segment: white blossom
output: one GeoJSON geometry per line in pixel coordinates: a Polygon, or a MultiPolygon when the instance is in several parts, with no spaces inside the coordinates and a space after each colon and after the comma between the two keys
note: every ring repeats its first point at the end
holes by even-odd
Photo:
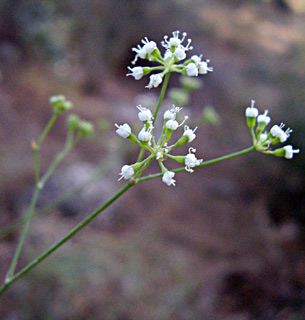
{"type": "Polygon", "coordinates": [[[188,64],[185,69],[188,76],[198,76],[198,69],[195,64],[195,63],[192,62],[188,64]]]}
{"type": "Polygon", "coordinates": [[[198,70],[199,74],[207,74],[209,72],[213,72],[213,67],[209,67],[208,64],[210,60],[205,60],[207,61],[203,61],[199,63],[199,67],[198,70]]]}
{"type": "Polygon", "coordinates": [[[257,118],[257,122],[260,123],[265,123],[263,124],[268,125],[270,123],[271,119],[268,115],[267,117],[268,111],[269,110],[265,110],[264,114],[258,116],[257,118]]]}
{"type": "Polygon", "coordinates": [[[144,126],[141,131],[140,131],[138,135],[138,139],[143,142],[146,142],[151,140],[152,136],[151,131],[152,131],[152,127],[151,127],[148,129],[147,130],[145,126],[144,126]]]}
{"type": "Polygon", "coordinates": [[[165,110],[164,117],[163,115],[164,120],[175,120],[176,115],[177,114],[171,111],[173,110],[167,110],[166,112],[165,110]]]}
{"type": "Polygon", "coordinates": [[[127,180],[133,177],[134,173],[134,171],[133,167],[128,165],[124,165],[121,169],[121,174],[120,172],[121,177],[118,180],[124,179],[123,178],[127,180]]]}
{"type": "Polygon", "coordinates": [[[175,120],[168,120],[166,123],[166,128],[170,130],[174,130],[173,131],[177,129],[179,126],[178,122],[175,120]]]}
{"type": "Polygon", "coordinates": [[[285,150],[285,155],[284,157],[288,159],[289,159],[293,158],[293,154],[295,153],[299,153],[300,151],[299,149],[293,150],[293,147],[290,145],[288,145],[282,148],[285,150]]]}
{"type": "Polygon", "coordinates": [[[289,128],[285,131],[284,132],[283,127],[286,125],[282,123],[281,124],[280,126],[276,125],[273,126],[270,131],[271,135],[274,137],[280,138],[280,142],[282,142],[282,143],[286,141],[290,135],[290,133],[293,131],[289,128]]]}
{"type": "Polygon", "coordinates": [[[162,84],[162,76],[159,74],[154,74],[150,76],[150,80],[149,84],[144,88],[148,88],[150,89],[154,87],[158,87],[161,82],[162,84]]]}
{"type": "Polygon", "coordinates": [[[247,107],[245,113],[246,117],[255,118],[257,117],[259,112],[257,108],[254,107],[255,103],[255,101],[253,100],[251,100],[251,107],[247,107]]]}
{"type": "Polygon", "coordinates": [[[144,45],[143,49],[147,54],[151,54],[157,47],[156,43],[153,41],[149,41],[147,37],[146,36],[143,40],[142,38],[142,42],[144,45]]]}
{"type": "Polygon", "coordinates": [[[115,125],[118,129],[116,131],[118,135],[124,138],[128,138],[131,134],[131,130],[130,126],[126,123],[125,124],[118,126],[120,125],[115,124],[115,125]]]}
{"type": "Polygon", "coordinates": [[[146,121],[151,121],[152,117],[152,114],[150,110],[146,108],[141,106],[142,105],[137,106],[137,108],[141,111],[138,114],[138,116],[139,120],[143,122],[146,121]]]}
{"type": "Polygon", "coordinates": [[[191,173],[195,170],[191,169],[193,167],[197,166],[202,163],[203,160],[201,159],[197,159],[195,155],[192,153],[196,152],[196,149],[192,148],[189,148],[189,155],[188,153],[185,157],[185,170],[191,173]]]}
{"type": "Polygon", "coordinates": [[[177,60],[181,61],[179,60],[184,60],[186,57],[185,48],[182,46],[180,45],[177,47],[176,48],[173,54],[174,54],[174,55],[177,59],[177,60]]]}
{"type": "Polygon", "coordinates": [[[137,48],[132,48],[132,51],[136,52],[136,55],[134,59],[134,60],[130,63],[135,64],[139,56],[141,59],[145,59],[147,53],[145,49],[139,45],[138,44],[137,48]]]}
{"type": "Polygon", "coordinates": [[[194,54],[191,58],[192,62],[193,61],[197,68],[198,68],[201,62],[201,56],[195,55],[194,54]]]}
{"type": "Polygon", "coordinates": [[[172,53],[170,49],[167,49],[164,54],[164,58],[163,56],[164,60],[166,60],[172,57],[172,53]]]}
{"type": "Polygon", "coordinates": [[[188,138],[188,142],[192,142],[196,137],[195,131],[197,130],[197,126],[194,130],[190,129],[187,125],[184,127],[184,131],[183,136],[187,136],[188,138]]]}
{"type": "Polygon", "coordinates": [[[175,176],[175,173],[171,171],[167,171],[163,174],[162,181],[165,183],[169,186],[174,185],[175,187],[175,183],[177,181],[172,178],[175,176]]]}
{"type": "Polygon", "coordinates": [[[133,67],[135,68],[128,67],[128,68],[131,72],[132,73],[128,73],[127,76],[132,76],[136,79],[134,80],[139,80],[143,77],[144,71],[143,73],[143,68],[141,67],[133,67]]]}

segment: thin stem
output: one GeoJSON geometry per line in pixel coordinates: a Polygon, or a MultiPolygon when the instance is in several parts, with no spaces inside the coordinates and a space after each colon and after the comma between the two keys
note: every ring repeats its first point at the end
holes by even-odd
{"type": "Polygon", "coordinates": [[[35,183],[36,184],[38,184],[40,174],[39,155],[39,150],[44,140],[54,125],[59,115],[59,113],[58,112],[54,112],[50,120],[43,131],[39,138],[37,144],[34,140],[32,143],[33,154],[34,160],[35,183]]]}
{"type": "MultiPolygon", "coordinates": [[[[197,166],[193,167],[196,168],[202,167],[213,164],[220,162],[238,157],[254,151],[256,150],[254,145],[252,147],[224,156],[214,159],[206,161],[197,166]]],[[[161,177],[163,175],[162,171],[161,173],[154,174],[143,177],[138,179],[138,183],[145,181],[150,180],[161,177]]],[[[172,170],[170,170],[176,173],[185,171],[185,167],[181,167],[183,168],[179,168],[172,170]]]]}
{"type": "Polygon", "coordinates": [[[146,149],[144,148],[146,147],[142,147],[137,159],[137,162],[143,161],[142,160],[146,149]]]}
{"type": "Polygon", "coordinates": [[[39,193],[42,189],[44,185],[54,171],[60,163],[72,148],[74,144],[73,143],[73,133],[69,130],[67,137],[65,145],[63,151],[58,154],[50,165],[45,174],[36,184],[35,189],[27,214],[25,218],[25,222],[23,227],[21,233],[10,267],[6,277],[6,281],[13,277],[14,272],[23,246],[24,240],[30,224],[30,222],[35,212],[35,209],[38,198],[39,193]]]}
{"type": "Polygon", "coordinates": [[[58,112],[54,112],[50,120],[46,126],[39,139],[38,140],[37,144],[38,150],[42,144],[44,140],[55,123],[59,115],[59,113],[58,112]]]}
{"type": "Polygon", "coordinates": [[[81,222],[72,230],[58,242],[52,246],[47,250],[12,277],[6,279],[4,283],[0,288],[0,295],[5,291],[17,280],[23,276],[40,263],[44,260],[52,253],[66,242],[78,232],[91,222],[97,215],[103,211],[116,200],[122,195],[130,188],[135,184],[130,181],[122,188],[102,206],[86,218],[81,222]]]}
{"type": "Polygon", "coordinates": [[[28,210],[23,228],[14,254],[9,270],[6,276],[6,281],[10,279],[13,275],[16,267],[19,256],[21,252],[25,237],[32,217],[35,211],[35,208],[40,190],[37,184],[31,201],[31,202],[30,206],[28,210]]]}
{"type": "Polygon", "coordinates": [[[152,125],[154,125],[157,116],[161,105],[163,101],[165,93],[169,79],[170,75],[170,72],[168,72],[165,76],[163,83],[163,84],[160,95],[158,103],[153,117],[152,125]]]}
{"type": "MultiPolygon", "coordinates": [[[[104,210],[134,185],[141,182],[157,178],[162,176],[162,172],[157,174],[151,175],[145,177],[139,178],[135,181],[130,181],[102,206],[86,218],[58,242],[52,246],[47,250],[43,253],[36,259],[31,262],[14,276],[10,278],[6,278],[5,282],[0,288],[0,294],[7,290],[12,284],[20,278],[27,273],[37,265],[44,260],[52,253],[56,250],[83,228],[88,224],[100,213],[104,210]]],[[[244,155],[253,151],[255,151],[255,146],[221,157],[204,162],[195,167],[201,167],[213,164],[230,159],[232,159],[244,155]]],[[[140,175],[149,164],[151,159],[140,169],[144,169],[137,173],[140,175]]],[[[176,173],[178,172],[185,171],[185,167],[171,170],[176,173]]]]}

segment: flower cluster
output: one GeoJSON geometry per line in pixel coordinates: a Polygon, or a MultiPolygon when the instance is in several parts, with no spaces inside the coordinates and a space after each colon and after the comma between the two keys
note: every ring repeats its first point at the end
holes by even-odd
{"type": "Polygon", "coordinates": [[[259,111],[255,106],[255,101],[252,99],[250,107],[246,108],[245,114],[247,119],[247,124],[251,132],[253,138],[253,142],[256,150],[264,153],[286,158],[289,159],[293,158],[293,153],[298,153],[301,151],[298,149],[294,150],[292,146],[288,145],[271,151],[271,146],[275,145],[279,143],[284,143],[289,137],[292,130],[289,128],[284,131],[285,124],[281,123],[280,125],[273,125],[269,132],[264,131],[269,123],[270,123],[271,119],[268,115],[268,111],[267,110],[262,114],[259,115],[259,111]],[[255,134],[254,129],[256,125],[255,134]]]}
{"type": "Polygon", "coordinates": [[[180,73],[192,77],[196,77],[200,74],[206,74],[213,71],[213,68],[208,66],[209,60],[202,61],[202,56],[194,55],[183,63],[179,62],[186,59],[186,52],[193,49],[191,45],[191,39],[187,39],[187,44],[183,45],[187,34],[183,33],[181,38],[179,38],[179,31],[172,32],[172,37],[164,36],[164,40],[160,44],[165,48],[165,52],[162,56],[160,51],[154,41],[149,41],[147,37],[142,40],[143,46],[139,45],[131,50],[137,54],[131,64],[135,64],[138,58],[145,59],[160,64],[159,66],[153,67],[128,67],[130,72],[126,76],[133,76],[136,80],[140,80],[144,76],[150,74],[151,72],[158,71],[158,73],[151,74],[149,82],[146,88],[152,89],[158,87],[162,82],[165,74],[172,72],[180,73]]]}
{"type": "Polygon", "coordinates": [[[114,124],[117,128],[116,132],[118,135],[135,143],[146,149],[150,154],[147,158],[132,165],[125,165],[121,168],[120,179],[126,179],[137,178],[151,161],[156,158],[161,168],[163,174],[162,181],[168,185],[168,186],[175,185],[174,172],[168,170],[164,165],[164,161],[168,158],[170,158],[185,165],[185,170],[189,172],[194,172],[193,168],[201,164],[202,160],[201,159],[197,159],[194,153],[197,150],[191,147],[190,146],[188,155],[182,156],[175,156],[170,154],[170,151],[177,147],[193,141],[196,136],[195,132],[197,127],[192,130],[186,124],[184,127],[184,131],[182,135],[175,144],[168,145],[172,133],[184,124],[188,117],[185,117],[181,123],[177,122],[177,117],[182,108],[173,106],[170,110],[165,110],[163,117],[163,127],[162,132],[158,141],[154,137],[153,132],[154,126],[153,126],[151,110],[140,105],[136,107],[139,111],[138,116],[139,120],[143,122],[143,127],[140,131],[137,136],[133,133],[131,128],[127,123],[120,125],[114,124]]]}

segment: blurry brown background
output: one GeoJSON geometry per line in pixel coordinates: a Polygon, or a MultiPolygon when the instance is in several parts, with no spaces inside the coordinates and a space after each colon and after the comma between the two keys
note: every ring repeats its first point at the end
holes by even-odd
{"type": "MultiPolygon", "coordinates": [[[[253,98],[261,112],[268,109],[274,124],[283,122],[294,130],[288,142],[303,151],[292,160],[252,154],[220,164],[200,169],[191,175],[186,173],[177,174],[177,186],[169,188],[159,179],[138,185],[44,262],[12,286],[0,299],[0,318],[5,320],[42,319],[111,319],[120,320],[143,319],[196,319],[219,320],[285,319],[298,320],[305,319],[305,256],[304,237],[305,215],[304,139],[305,63],[305,4],[303,0],[282,0],[258,1],[221,0],[192,1],[182,0],[160,1],[76,0],[72,1],[2,0],[0,4],[0,198],[0,277],[4,278],[18,238],[20,227],[14,223],[20,219],[30,200],[34,179],[30,142],[38,136],[51,115],[48,96],[61,93],[74,103],[74,112],[96,124],[95,137],[88,141],[82,141],[57,171],[41,195],[38,214],[32,222],[19,267],[25,264],[61,237],[121,187],[124,182],[117,182],[121,165],[135,162],[138,150],[115,135],[114,123],[127,123],[138,126],[136,105],[148,81],[147,77],[137,82],[125,75],[133,57],[131,50],[145,35],[159,44],[164,35],[176,30],[187,31],[195,49],[190,54],[203,54],[203,59],[210,59],[215,72],[202,77],[203,87],[193,95],[185,111],[190,117],[189,126],[200,125],[194,143],[198,157],[207,160],[250,146],[251,140],[244,117],[244,110],[253,98]],[[203,124],[202,109],[212,105],[220,116],[220,122],[214,126],[203,124]]],[[[51,132],[41,153],[43,170],[64,142],[65,122],[63,115],[55,130],[51,132]]],[[[160,88],[149,91],[152,100],[157,98],[160,88]]],[[[179,86],[178,77],[172,76],[170,87],[179,86]]],[[[153,165],[150,172],[157,172],[158,166],[153,165]]],[[[175,165],[169,161],[169,169],[175,165]]]]}

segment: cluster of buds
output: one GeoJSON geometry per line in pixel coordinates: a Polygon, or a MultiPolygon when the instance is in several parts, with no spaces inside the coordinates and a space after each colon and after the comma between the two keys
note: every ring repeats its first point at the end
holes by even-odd
{"type": "Polygon", "coordinates": [[[139,111],[138,116],[139,120],[143,122],[143,127],[140,131],[137,136],[132,131],[131,127],[126,123],[122,125],[114,124],[117,128],[116,132],[118,135],[135,143],[146,149],[150,155],[144,160],[131,165],[124,165],[121,170],[121,176],[119,180],[135,178],[141,173],[141,169],[146,167],[153,159],[157,160],[161,168],[163,174],[162,181],[168,185],[168,186],[175,185],[174,172],[168,170],[164,165],[164,161],[168,158],[170,158],[185,165],[185,170],[191,173],[194,167],[198,166],[202,161],[201,159],[197,159],[194,153],[196,150],[190,146],[188,155],[182,156],[175,156],[170,154],[170,151],[179,146],[182,146],[194,140],[196,136],[195,132],[197,128],[192,130],[186,124],[184,127],[184,132],[178,141],[171,145],[168,144],[173,132],[183,125],[187,118],[186,116],[180,124],[177,120],[177,116],[182,108],[173,106],[170,110],[165,111],[163,117],[163,127],[162,132],[158,141],[154,138],[153,131],[154,127],[152,121],[153,117],[150,109],[148,109],[139,105],[137,107],[139,111]]]}
{"type": "Polygon", "coordinates": [[[286,126],[282,123],[278,125],[272,126],[269,132],[265,131],[266,127],[270,123],[271,119],[268,115],[268,111],[267,110],[262,114],[259,115],[259,110],[254,106],[256,101],[252,100],[250,107],[246,108],[245,114],[247,119],[247,124],[251,132],[253,138],[253,142],[256,149],[258,151],[280,157],[284,157],[288,159],[293,158],[293,154],[301,152],[299,149],[294,150],[292,146],[289,145],[273,150],[270,147],[279,143],[284,143],[289,137],[292,130],[289,128],[285,130],[282,129],[286,126]],[[254,133],[255,126],[256,128],[254,133]]]}
{"type": "Polygon", "coordinates": [[[194,55],[183,63],[179,62],[186,59],[186,52],[193,49],[191,45],[191,39],[187,39],[187,45],[182,45],[185,39],[187,34],[183,32],[181,40],[179,37],[179,31],[172,32],[172,37],[164,36],[164,41],[160,42],[165,49],[165,53],[162,56],[160,51],[154,41],[149,41],[147,37],[142,40],[143,46],[139,45],[131,50],[137,53],[131,64],[135,64],[138,58],[145,59],[160,64],[159,66],[153,67],[128,67],[130,72],[126,76],[133,76],[136,80],[140,80],[144,76],[156,71],[159,73],[150,74],[150,80],[146,88],[156,88],[163,82],[164,75],[170,72],[175,72],[196,78],[200,74],[206,74],[209,72],[213,71],[213,68],[208,66],[209,60],[202,61],[202,56],[194,55]]]}

